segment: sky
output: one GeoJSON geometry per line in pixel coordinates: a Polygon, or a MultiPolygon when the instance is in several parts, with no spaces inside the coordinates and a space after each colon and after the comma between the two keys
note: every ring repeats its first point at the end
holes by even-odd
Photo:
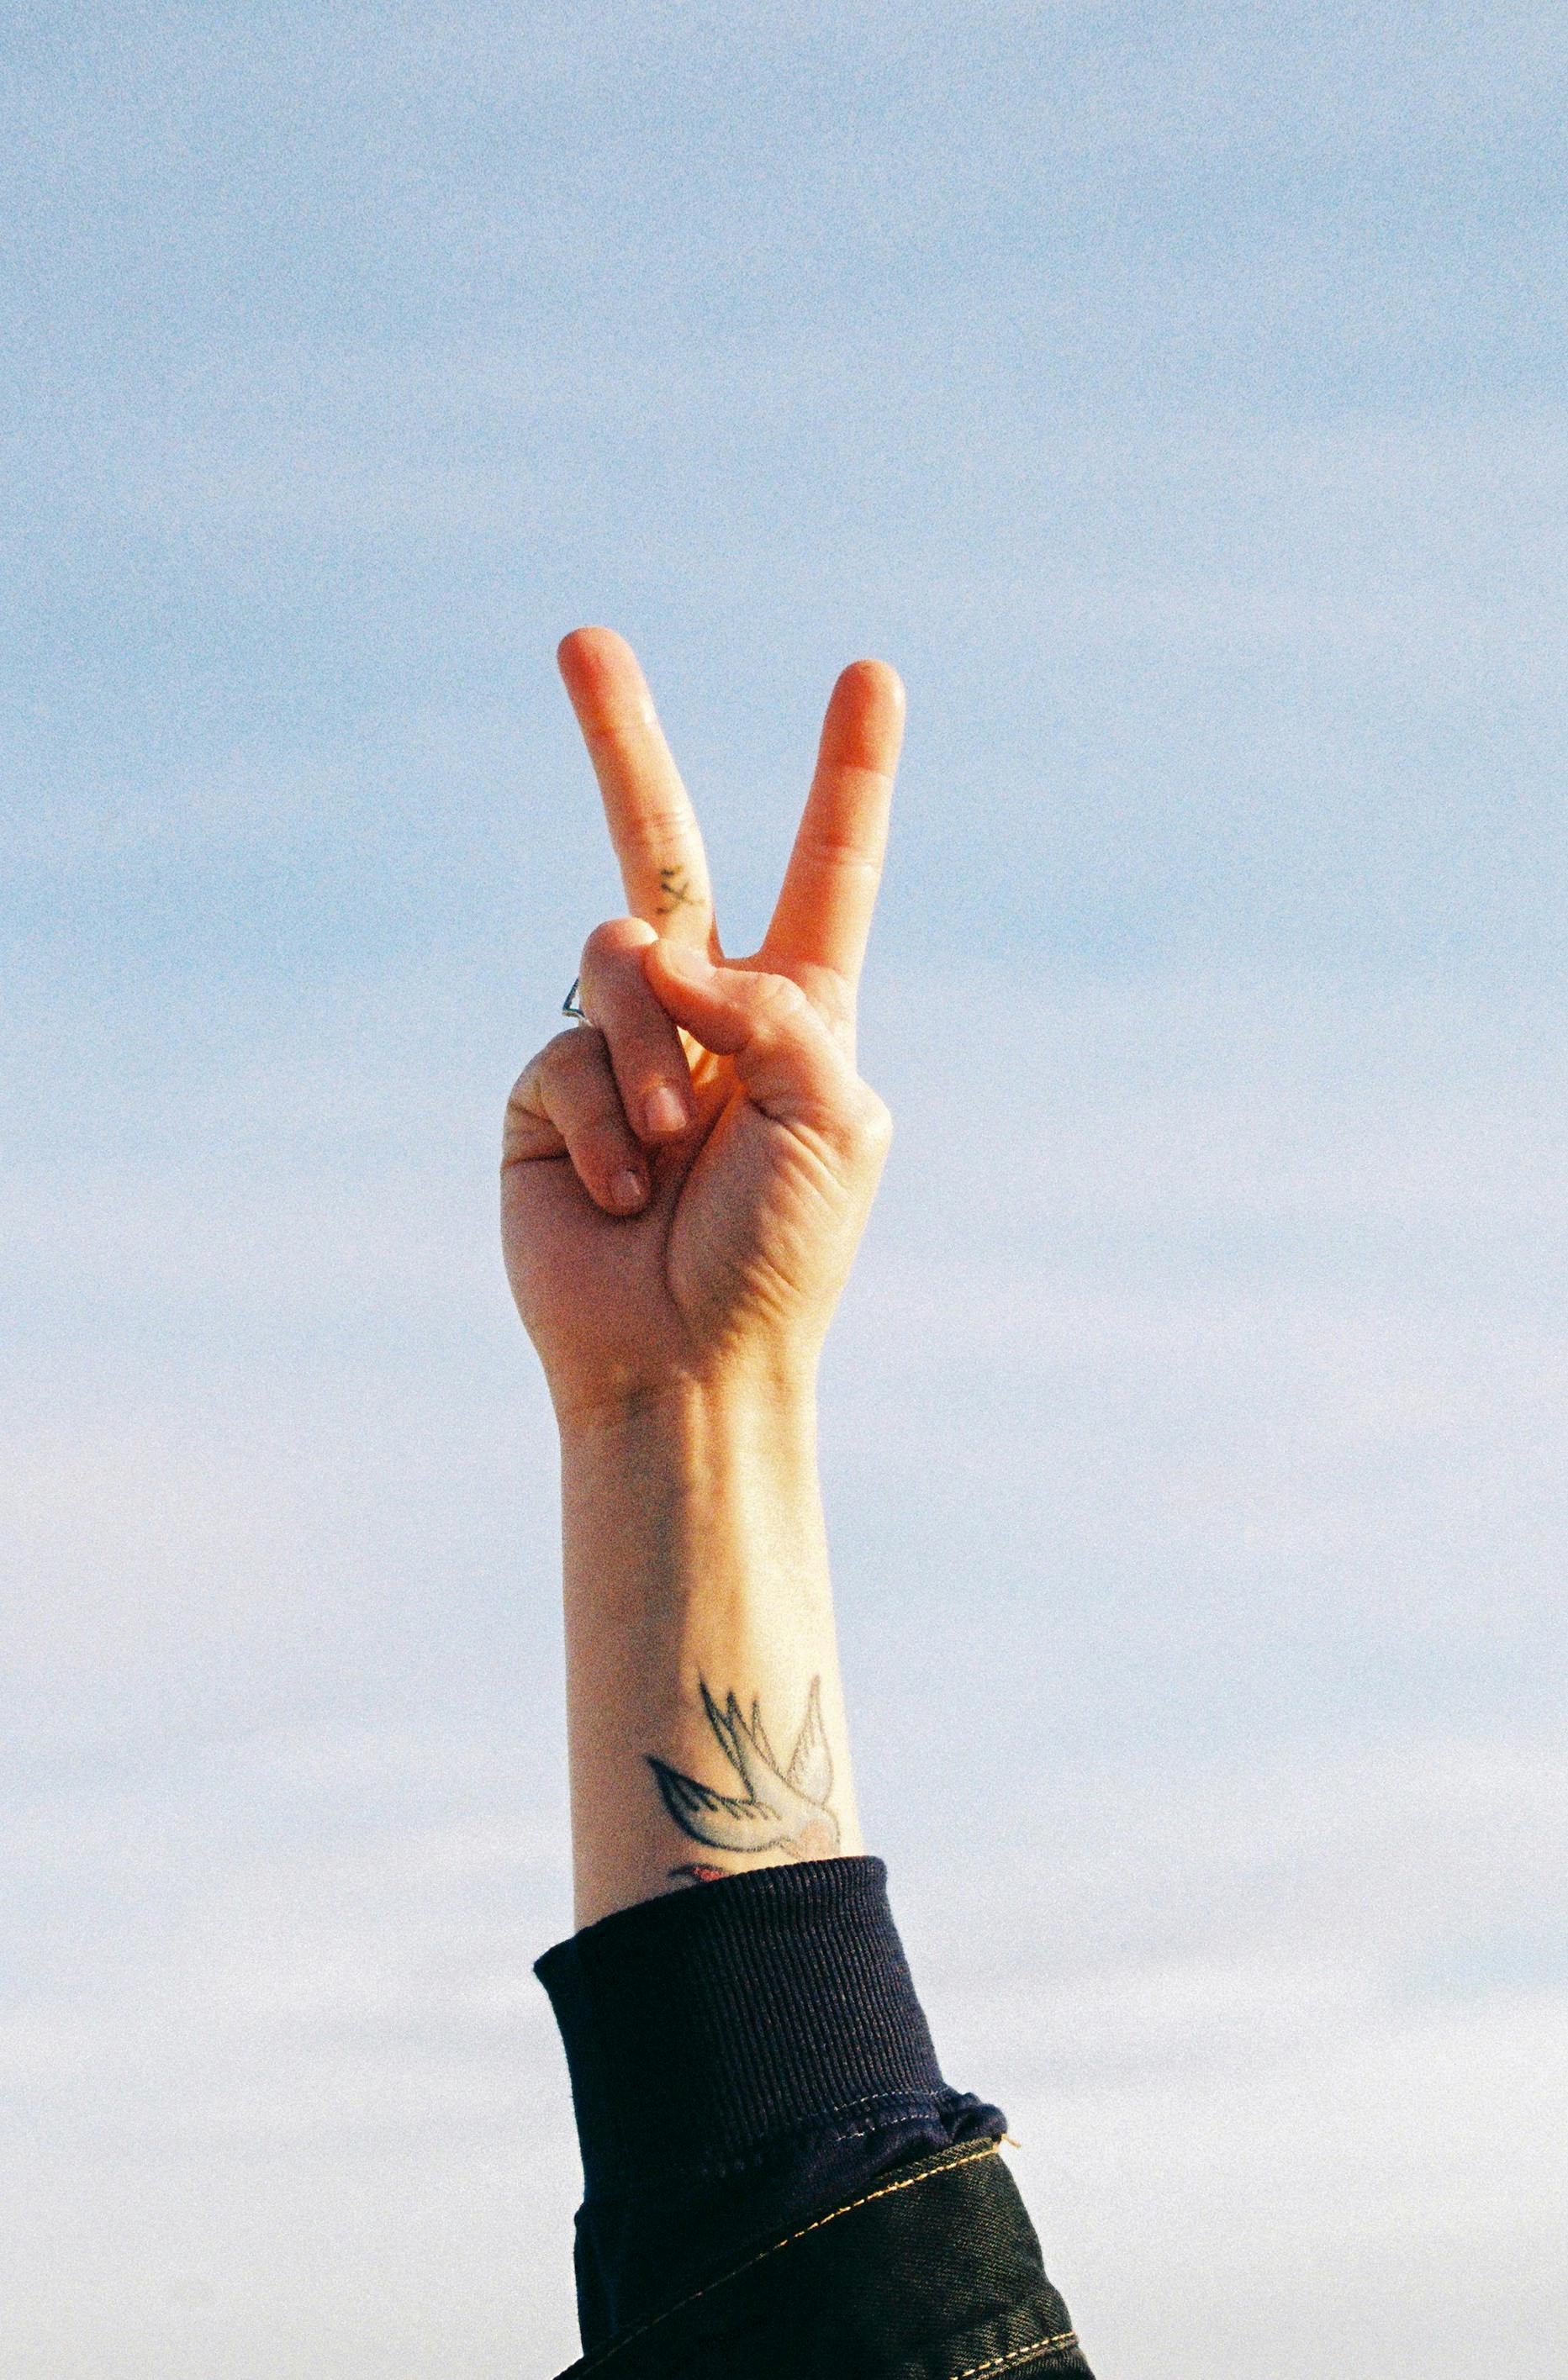
{"type": "Polygon", "coordinates": [[[1558,2380],[1568,2355],[1564,1664],[1568,1039],[1563,998],[1568,28],[1545,6],[806,5],[310,6],[12,9],[0,58],[2,1214],[0,2162],[6,2380],[495,2380],[569,2360],[575,2156],[563,2065],[530,1961],[569,1926],[553,1452],[545,1397],[502,1282],[492,1212],[500,1107],[617,890],[552,655],[566,627],[603,619],[638,646],[704,822],[729,947],[763,925],[835,669],[869,650],[906,676],[910,734],[865,1005],[864,1066],[896,1114],[895,1154],[823,1378],[826,1482],[860,1796],[951,2080],[1002,2100],[1050,2266],[1106,2380],[1310,2379],[1329,2352],[1383,2380],[1469,2380],[1480,2341],[1519,2380],[1558,2380]]]}

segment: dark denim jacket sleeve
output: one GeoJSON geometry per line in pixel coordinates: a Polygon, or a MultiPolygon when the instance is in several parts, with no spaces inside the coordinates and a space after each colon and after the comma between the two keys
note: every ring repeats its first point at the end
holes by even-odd
{"type": "Polygon", "coordinates": [[[548,1951],[538,1965],[566,2044],[586,2180],[575,2252],[584,2359],[573,2373],[639,2380],[675,2371],[703,2379],[872,2379],[884,2370],[905,2380],[960,2380],[1036,2370],[1088,2380],[1063,2303],[1045,2277],[1035,2236],[997,2147],[1004,2123],[999,2109],[944,2083],[892,1917],[880,1860],[841,1859],[762,1870],[651,1900],[614,1915],[548,1951]]]}

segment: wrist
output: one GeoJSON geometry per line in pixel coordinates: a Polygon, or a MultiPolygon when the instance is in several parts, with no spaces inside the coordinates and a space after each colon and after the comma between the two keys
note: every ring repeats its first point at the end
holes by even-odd
{"type": "Polygon", "coordinates": [[[715,1793],[746,1796],[748,1789],[715,1730],[707,1702],[760,1711],[785,1760],[815,1711],[832,1757],[831,1788],[818,1830],[843,1851],[858,1850],[816,1460],[814,1398],[798,1378],[741,1378],[730,1372],[722,1383],[692,1381],[569,1414],[562,1427],[566,1645],[575,1867],[579,1924],[671,1888],[705,1863],[728,1872],[805,1855],[797,1844],[733,1841],[684,1825],[656,1781],[661,1766],[715,1793]]]}
{"type": "Polygon", "coordinates": [[[808,1440],[814,1452],[817,1363],[815,1353],[806,1356],[773,1355],[746,1362],[730,1361],[710,1372],[682,1372],[653,1380],[641,1379],[553,1386],[553,1401],[565,1463],[605,1447],[663,1449],[674,1458],[686,1446],[700,1447],[718,1439],[775,1441],[783,1448],[808,1440]]]}
{"type": "Polygon", "coordinates": [[[592,1568],[577,1568],[576,1583],[594,1601],[629,1560],[642,1579],[643,1594],[666,1606],[807,1589],[825,1572],[818,1468],[814,1380],[730,1373],[718,1382],[687,1378],[638,1394],[575,1406],[560,1416],[564,1511],[570,1536],[614,1556],[598,1580],[592,1568]]]}

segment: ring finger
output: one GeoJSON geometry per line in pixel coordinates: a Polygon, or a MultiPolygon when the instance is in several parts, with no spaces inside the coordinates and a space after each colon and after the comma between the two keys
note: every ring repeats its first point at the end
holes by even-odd
{"type": "Polygon", "coordinates": [[[590,936],[581,958],[578,998],[591,1023],[602,1032],[627,1119],[645,1144],[652,1145],[676,1138],[687,1130],[693,1119],[692,1085],[686,1053],[677,1029],[654,995],[644,970],[643,953],[660,938],[649,924],[630,917],[603,924],[590,936]]]}

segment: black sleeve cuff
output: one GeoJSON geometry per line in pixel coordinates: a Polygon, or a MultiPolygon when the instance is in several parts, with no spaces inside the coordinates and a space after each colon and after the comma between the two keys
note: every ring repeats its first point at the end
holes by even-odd
{"type": "Polygon", "coordinates": [[[879,2106],[930,2105],[945,2088],[888,1903],[883,1862],[866,1856],[763,1869],[658,1898],[612,1915],[546,1952],[535,1968],[553,2005],[568,2057],[589,2198],[617,2193],[652,2178],[732,2167],[763,2143],[808,2125],[818,2129],[879,2106]]]}
{"type": "Polygon", "coordinates": [[[745,2236],[839,2198],[887,2166],[965,2140],[1001,2136],[1001,2111],[944,2084],[888,1903],[883,1862],[858,1856],[759,1870],[654,1899],[609,1916],[547,1951],[535,1966],[557,2017],[567,2054],[585,2176],[585,2204],[578,2219],[578,2278],[586,2343],[645,2311],[661,2282],[679,2281],[745,2236]]]}

